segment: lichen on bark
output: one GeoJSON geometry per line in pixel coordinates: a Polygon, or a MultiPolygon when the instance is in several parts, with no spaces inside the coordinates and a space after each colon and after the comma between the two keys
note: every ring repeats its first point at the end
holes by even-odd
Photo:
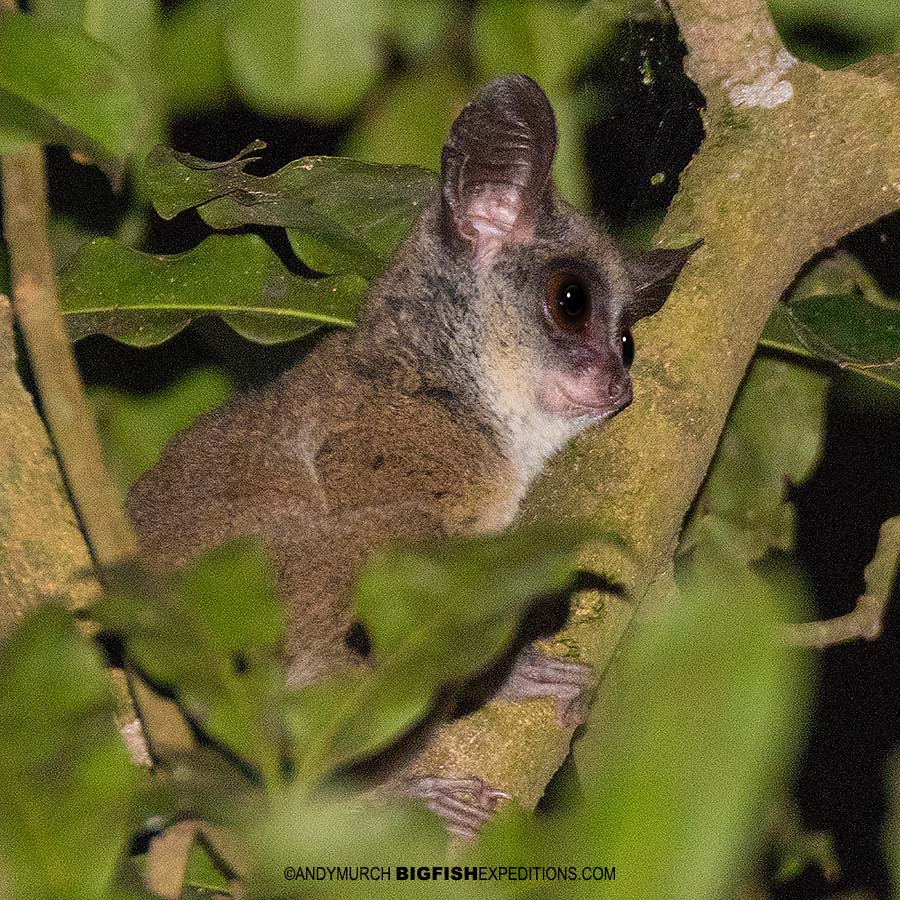
{"type": "Polygon", "coordinates": [[[87,548],[68,499],[50,441],[30,395],[25,389],[17,372],[11,310],[8,300],[0,294],[0,637],[4,637],[26,612],[46,597],[57,596],[76,606],[86,602],[96,591],[87,548]]]}

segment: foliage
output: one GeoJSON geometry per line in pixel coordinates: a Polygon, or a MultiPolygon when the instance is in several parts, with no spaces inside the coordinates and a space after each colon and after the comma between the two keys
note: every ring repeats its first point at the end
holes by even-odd
{"type": "Polygon", "coordinates": [[[536,597],[562,591],[575,574],[577,547],[593,535],[589,528],[540,527],[524,532],[445,543],[434,547],[400,549],[372,560],[356,586],[355,609],[371,640],[374,671],[362,670],[325,680],[299,692],[292,709],[295,734],[306,735],[306,745],[298,756],[297,769],[301,776],[316,775],[382,748],[424,716],[442,686],[463,682],[479,672],[510,643],[518,620],[536,597]]]}
{"type": "MultiPolygon", "coordinates": [[[[317,786],[325,774],[399,736],[426,711],[438,685],[469,677],[504,647],[528,599],[563,587],[575,572],[575,550],[592,531],[578,528],[522,532],[413,550],[389,549],[371,562],[357,589],[357,611],[370,632],[377,666],[354,675],[346,691],[337,679],[286,696],[275,654],[280,618],[264,559],[252,545],[229,545],[211,553],[183,575],[163,581],[127,568],[113,574],[111,590],[86,613],[106,637],[117,636],[125,659],[176,700],[212,750],[179,765],[197,772],[189,791],[143,796],[113,729],[113,699],[97,660],[62,609],[49,606],[34,613],[10,640],[0,661],[5,734],[20,735],[4,757],[6,783],[54,768],[56,781],[39,786],[54,802],[89,803],[90,816],[72,806],[86,840],[94,841],[102,817],[107,850],[83,849],[55,827],[59,815],[34,818],[42,833],[22,833],[19,806],[3,819],[18,822],[0,844],[5,872],[35,879],[32,896],[53,896],[53,878],[71,877],[65,863],[77,852],[85,890],[68,896],[98,897],[128,874],[114,865],[125,858],[130,836],[148,814],[160,820],[192,812],[228,822],[256,860],[250,889],[259,897],[306,886],[283,881],[284,865],[442,864],[446,840],[440,824],[426,811],[391,808],[317,786]],[[35,675],[48,667],[60,677],[46,683],[35,675]],[[60,769],[62,747],[72,762],[60,769]],[[41,852],[42,867],[33,866],[34,852],[41,852]],[[398,602],[378,603],[381,594],[398,602]]],[[[543,823],[529,824],[512,810],[465,857],[466,864],[613,865],[644,875],[625,879],[626,896],[690,896],[699,870],[714,885],[732,874],[755,809],[778,785],[796,730],[803,680],[794,658],[768,638],[789,594],[744,576],[726,549],[720,549],[683,584],[682,596],[645,634],[631,659],[625,691],[605,715],[611,740],[585,769],[584,800],[543,823]],[[695,859],[677,884],[665,859],[695,859]],[[660,823],[653,850],[640,849],[649,822],[660,823]],[[739,621],[725,597],[740,594],[739,621]],[[636,866],[635,852],[663,867],[636,866]]],[[[322,896],[348,896],[347,884],[325,882],[322,896]]],[[[349,892],[374,892],[372,883],[359,882],[349,892]]],[[[593,896],[591,883],[584,882],[574,896],[593,896]]],[[[452,885],[428,885],[433,894],[446,894],[452,885]]]]}
{"type": "Polygon", "coordinates": [[[7,152],[33,138],[64,143],[92,159],[113,175],[119,173],[126,157],[137,149],[145,124],[144,111],[131,74],[110,52],[75,29],[0,11],[0,103],[3,111],[0,120],[1,149],[7,152]],[[47,59],[54,59],[54,65],[47,65],[47,59]]]}
{"type": "MultiPolygon", "coordinates": [[[[559,115],[560,147],[555,173],[565,194],[583,206],[587,201],[583,132],[603,100],[583,76],[633,4],[483,1],[473,10],[447,0],[354,2],[189,0],[165,11],[153,0],[103,5],[72,0],[33,0],[29,15],[0,14],[0,152],[16,150],[27,138],[61,144],[118,179],[128,170],[136,188],[116,237],[75,230],[57,215],[55,227],[85,241],[60,272],[61,300],[73,340],[99,332],[140,348],[164,342],[202,315],[219,315],[244,339],[272,345],[306,335],[322,325],[351,326],[367,284],[381,272],[435,192],[434,170],[447,126],[476,84],[513,67],[543,82],[559,115]],[[224,162],[211,162],[155,144],[175,116],[228,100],[232,91],[260,113],[347,124],[343,150],[362,159],[302,157],[268,175],[257,175],[259,140],[224,162]],[[197,215],[214,233],[183,253],[164,255],[137,249],[150,218],[147,201],[163,220],[197,215]],[[271,229],[287,240],[272,249],[271,229]]],[[[370,635],[374,665],[294,692],[285,690],[279,657],[282,612],[264,555],[253,545],[225,545],[173,580],[123,567],[86,615],[129,665],[177,703],[202,741],[196,755],[179,761],[184,782],[151,792],[126,757],[113,726],[114,697],[94,642],[55,604],[31,614],[0,651],[0,889],[16,897],[139,897],[129,848],[144,826],[193,813],[232,827],[254,858],[251,896],[308,895],[309,885],[284,881],[285,864],[443,864],[447,843],[440,824],[422,810],[390,808],[343,793],[339,774],[398,739],[427,715],[437,697],[477,674],[506,649],[522,615],[536,597],[568,588],[581,541],[600,537],[584,526],[538,530],[417,548],[390,548],[372,561],[356,589],[356,612],[370,635]]],[[[582,797],[537,820],[509,806],[464,859],[469,864],[618,865],[625,898],[722,895],[747,871],[762,838],[757,819],[782,787],[801,732],[807,676],[800,658],[770,640],[775,623],[801,617],[805,586],[794,560],[794,514],[789,489],[807,479],[821,452],[828,376],[838,366],[898,388],[899,309],[852,260],[840,257],[813,270],[771,319],[761,342],[786,358],[759,357],[749,375],[679,549],[678,591],[646,625],[626,659],[621,690],[603,706],[581,752],[582,797]]],[[[218,373],[198,372],[146,398],[98,388],[91,394],[112,467],[124,486],[152,463],[171,433],[226,398],[230,386],[218,373]]],[[[897,40],[900,12],[895,2],[837,6],[835,0],[772,0],[779,24],[788,31],[815,17],[883,49],[897,40]]],[[[378,895],[374,884],[325,882],[318,896],[378,895]]],[[[469,885],[474,895],[527,894],[533,884],[469,885]]],[[[542,886],[542,895],[597,896],[596,884],[542,886]]],[[[210,859],[194,855],[193,879],[224,886],[210,859]]],[[[454,886],[431,882],[429,892],[448,895],[454,886]]]]}
{"type": "Polygon", "coordinates": [[[81,900],[104,897],[136,826],[135,801],[140,779],[115,728],[116,699],[98,655],[77,632],[71,617],[60,607],[49,603],[32,614],[0,648],[0,733],[4,734],[0,754],[0,873],[11,896],[41,900],[65,896],[81,900]]]}
{"type": "Polygon", "coordinates": [[[166,341],[201,315],[219,314],[238,334],[260,343],[276,343],[300,337],[324,324],[350,325],[367,283],[356,275],[312,279],[291,274],[260,237],[250,234],[229,237],[211,236],[194,249],[178,255],[162,256],[142,253],[105,238],[97,238],[84,245],[61,274],[59,282],[60,301],[73,339],[96,333],[106,334],[132,346],[145,347],[166,341]]]}

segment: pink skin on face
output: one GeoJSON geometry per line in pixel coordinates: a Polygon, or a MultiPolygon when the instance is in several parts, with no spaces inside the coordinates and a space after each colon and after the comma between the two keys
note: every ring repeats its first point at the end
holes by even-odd
{"type": "Polygon", "coordinates": [[[599,421],[611,417],[629,405],[633,398],[631,380],[625,372],[611,377],[597,366],[575,373],[556,373],[548,379],[542,395],[542,403],[547,410],[558,415],[575,418],[588,416],[599,421]]]}

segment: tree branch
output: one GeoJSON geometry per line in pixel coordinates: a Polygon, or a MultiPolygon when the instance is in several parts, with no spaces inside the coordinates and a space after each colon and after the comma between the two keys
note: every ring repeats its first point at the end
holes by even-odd
{"type": "Polygon", "coordinates": [[[784,49],[766,5],[758,0],[669,0],[669,6],[676,17],[682,34],[690,50],[685,71],[703,92],[710,110],[716,112],[729,101],[738,106],[745,99],[752,105],[776,104],[779,98],[789,97],[793,89],[790,81],[782,78],[797,61],[784,49]]]}
{"type": "Polygon", "coordinates": [[[96,558],[104,565],[135,555],[136,544],[120,500],[104,465],[99,441],[59,308],[54,276],[54,262],[47,235],[46,181],[42,148],[31,144],[20,152],[2,157],[2,176],[4,207],[3,225],[11,259],[13,310],[21,329],[51,435],[58,452],[70,492],[96,558]]]}
{"type": "MultiPolygon", "coordinates": [[[[747,0],[673,0],[672,7],[689,47],[688,68],[707,93],[707,140],[682,177],[680,190],[657,237],[660,243],[698,234],[706,243],[692,258],[664,310],[639,326],[634,405],[605,428],[587,433],[554,463],[528,499],[523,518],[588,518],[626,538],[627,551],[601,545],[584,553],[584,567],[626,587],[630,603],[610,593],[590,592],[576,596],[569,625],[546,649],[590,663],[601,677],[632,617],[632,605],[642,598],[655,575],[670,562],[685,515],[705,475],[732,402],[771,310],[803,264],[842,236],[900,208],[900,58],[884,58],[832,73],[799,62],[749,93],[728,88],[745,83],[760,48],[777,55],[780,48],[764,3],[747,0]]],[[[469,717],[446,725],[416,763],[416,773],[480,777],[524,805],[534,805],[568,750],[572,732],[555,722],[551,702],[498,699],[469,717]]],[[[602,727],[602,708],[594,708],[595,726],[602,727]]]]}
{"type": "Polygon", "coordinates": [[[0,638],[5,637],[24,614],[47,596],[64,593],[74,606],[82,605],[96,594],[97,584],[90,576],[91,560],[80,529],[66,497],[62,479],[44,426],[17,373],[12,311],[8,299],[0,294],[0,638]]]}
{"type": "Polygon", "coordinates": [[[881,528],[875,554],[865,570],[866,591],[859,597],[853,610],[845,615],[828,620],[806,623],[784,625],[782,633],[783,640],[791,646],[820,649],[857,639],[875,640],[881,635],[884,616],[900,561],[900,516],[886,521],[881,528]]]}

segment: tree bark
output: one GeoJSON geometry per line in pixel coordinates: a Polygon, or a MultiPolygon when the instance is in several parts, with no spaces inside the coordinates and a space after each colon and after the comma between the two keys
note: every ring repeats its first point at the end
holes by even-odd
{"type": "MultiPolygon", "coordinates": [[[[731,405],[771,310],[805,263],[845,235],[900,208],[900,57],[873,58],[838,72],[798,62],[782,47],[765,4],[759,0],[671,0],[670,4],[688,47],[686,70],[706,96],[705,142],[683,175],[679,191],[656,239],[660,245],[699,236],[706,242],[689,263],[664,309],[638,327],[634,405],[604,428],[587,433],[552,464],[527,501],[522,519],[589,519],[625,538],[626,550],[604,545],[585,550],[583,566],[626,588],[626,599],[597,590],[576,596],[569,626],[546,646],[549,652],[590,663],[601,678],[649,584],[670,565],[684,517],[706,474],[731,405]]],[[[551,701],[498,699],[469,717],[444,726],[416,764],[416,772],[450,776],[476,775],[526,806],[534,806],[568,751],[572,733],[555,722],[551,701]]],[[[591,725],[603,728],[603,709],[594,707],[591,725]]]]}

